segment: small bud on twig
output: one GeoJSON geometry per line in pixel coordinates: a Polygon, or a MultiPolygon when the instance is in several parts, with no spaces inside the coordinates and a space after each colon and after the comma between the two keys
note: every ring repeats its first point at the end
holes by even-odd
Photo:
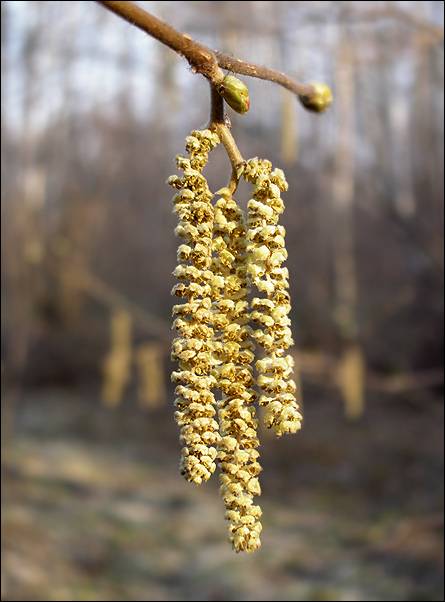
{"type": "Polygon", "coordinates": [[[218,90],[221,95],[231,107],[234,110],[239,113],[244,113],[248,111],[250,106],[249,92],[247,86],[239,79],[232,75],[226,75],[218,90]]]}
{"type": "Polygon", "coordinates": [[[331,104],[333,100],[332,92],[330,88],[327,84],[315,82],[312,82],[311,85],[314,91],[311,95],[300,95],[299,98],[305,108],[311,111],[319,113],[324,112],[331,104]]]}

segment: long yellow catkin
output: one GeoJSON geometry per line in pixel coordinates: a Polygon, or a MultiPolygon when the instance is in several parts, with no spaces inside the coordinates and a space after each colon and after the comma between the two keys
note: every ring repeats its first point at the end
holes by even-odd
{"type": "Polygon", "coordinates": [[[221,471],[220,479],[222,495],[226,509],[226,518],[229,523],[229,536],[235,551],[255,551],[260,545],[261,522],[261,508],[253,503],[254,496],[261,494],[258,476],[260,472],[257,429],[258,425],[253,404],[256,399],[256,394],[252,387],[254,383],[252,365],[254,357],[249,324],[249,309],[246,266],[246,229],[242,212],[228,189],[222,189],[215,205],[215,214],[213,248],[214,252],[213,269],[215,276],[215,285],[213,305],[214,310],[215,346],[217,388],[221,389],[222,397],[218,404],[218,413],[221,436],[218,455],[221,471]]]}
{"type": "Polygon", "coordinates": [[[220,438],[218,424],[215,418],[215,400],[212,389],[216,381],[212,375],[214,334],[212,324],[211,297],[213,274],[210,269],[212,261],[212,237],[214,217],[214,210],[211,202],[212,196],[202,171],[207,162],[209,153],[219,142],[218,136],[209,130],[194,131],[186,140],[186,149],[190,157],[177,156],[178,169],[183,170],[183,177],[171,176],[168,182],[179,191],[174,198],[174,210],[180,219],[175,233],[185,241],[178,249],[178,265],[173,274],[180,280],[171,293],[184,299],[184,303],[173,307],[174,323],[178,335],[173,342],[171,358],[179,361],[179,370],[172,373],[172,379],[177,385],[175,391],[177,396],[175,417],[181,429],[181,440],[183,444],[181,463],[181,472],[187,480],[199,484],[209,479],[216,467],[217,444],[220,438]]]}
{"type": "Polygon", "coordinates": [[[249,279],[262,296],[254,297],[251,303],[252,310],[250,317],[256,327],[253,331],[253,338],[265,352],[264,358],[256,361],[256,368],[258,373],[257,384],[262,393],[259,399],[259,404],[265,407],[265,423],[268,428],[272,428],[278,437],[286,433],[296,433],[301,427],[302,416],[295,397],[296,385],[292,378],[293,366],[293,357],[286,352],[293,343],[288,314],[291,308],[288,288],[288,269],[281,266],[288,256],[285,247],[285,230],[283,226],[278,225],[279,217],[285,208],[280,194],[288,188],[283,171],[277,169],[273,170],[270,161],[255,158],[247,161],[244,171],[244,178],[253,184],[253,197],[248,203],[248,239],[247,250],[249,279]]]}

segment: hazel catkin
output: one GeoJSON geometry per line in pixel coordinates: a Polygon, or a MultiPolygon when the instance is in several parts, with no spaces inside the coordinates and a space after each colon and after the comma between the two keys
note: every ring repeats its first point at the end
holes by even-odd
{"type": "Polygon", "coordinates": [[[278,437],[286,433],[296,433],[301,427],[302,416],[295,397],[296,385],[292,378],[293,366],[293,357],[286,352],[293,343],[288,314],[291,308],[288,288],[288,269],[281,267],[287,256],[285,245],[285,229],[277,223],[285,207],[280,194],[288,188],[283,171],[277,169],[273,170],[270,161],[255,158],[248,161],[244,170],[244,176],[253,186],[253,198],[248,202],[247,271],[251,282],[261,296],[254,297],[251,302],[252,311],[250,315],[253,331],[253,338],[266,355],[255,363],[258,374],[257,385],[261,392],[258,403],[265,407],[265,426],[272,428],[278,437]]]}
{"type": "Polygon", "coordinates": [[[222,495],[226,509],[226,518],[229,523],[229,536],[235,551],[254,551],[261,545],[260,536],[262,527],[260,522],[261,510],[253,501],[261,492],[258,476],[260,472],[257,429],[258,425],[253,404],[256,400],[256,394],[252,387],[254,383],[252,365],[254,357],[253,346],[250,335],[246,253],[246,228],[242,212],[228,189],[222,189],[215,205],[215,213],[213,246],[214,250],[213,267],[216,284],[213,297],[214,319],[216,343],[215,352],[217,362],[214,373],[222,396],[218,403],[218,414],[221,436],[218,456],[221,472],[220,479],[222,495]]]}
{"type": "Polygon", "coordinates": [[[216,468],[217,444],[220,438],[218,424],[215,418],[215,400],[212,390],[215,380],[212,375],[213,359],[213,333],[211,311],[211,287],[212,237],[214,213],[211,201],[212,196],[202,171],[207,162],[209,153],[219,142],[217,135],[208,130],[194,131],[185,141],[189,157],[177,156],[177,167],[183,171],[183,177],[171,176],[168,182],[179,191],[174,196],[174,210],[180,220],[175,233],[185,241],[178,247],[178,265],[174,272],[179,281],[171,293],[184,300],[183,304],[173,306],[174,327],[178,336],[174,339],[172,347],[172,358],[179,362],[179,370],[172,373],[172,380],[176,383],[175,418],[181,429],[182,454],[181,461],[181,472],[187,480],[199,484],[208,479],[216,468]]]}

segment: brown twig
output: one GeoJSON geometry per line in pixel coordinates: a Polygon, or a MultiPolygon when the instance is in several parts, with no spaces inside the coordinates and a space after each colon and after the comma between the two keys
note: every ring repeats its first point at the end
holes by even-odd
{"type": "Polygon", "coordinates": [[[110,0],[97,0],[100,4],[150,35],[169,47],[187,60],[194,72],[199,73],[208,79],[212,84],[217,85],[221,83],[224,77],[223,69],[244,75],[270,81],[280,85],[305,100],[306,107],[310,104],[309,100],[317,94],[313,85],[300,83],[281,72],[235,58],[221,52],[215,52],[204,45],[194,40],[189,36],[179,32],[168,24],[149,13],[130,1],[110,0]]]}
{"type": "Polygon", "coordinates": [[[215,52],[219,66],[224,69],[240,74],[265,80],[278,84],[300,97],[310,98],[314,92],[313,85],[300,83],[283,73],[257,64],[249,63],[221,52],[215,52]]]}
{"type": "Polygon", "coordinates": [[[224,101],[218,91],[216,86],[211,83],[210,86],[210,95],[211,99],[210,112],[210,119],[209,128],[216,128],[222,124],[226,124],[226,116],[224,110],[224,101]]]}
{"type": "Polygon", "coordinates": [[[215,84],[220,83],[224,77],[224,73],[220,69],[214,53],[207,47],[193,40],[188,36],[179,32],[169,25],[130,1],[110,0],[96,0],[101,4],[108,9],[169,47],[187,60],[194,71],[201,74],[215,84]]]}
{"type": "Polygon", "coordinates": [[[244,161],[242,156],[230,131],[230,123],[224,112],[224,103],[223,99],[218,92],[215,86],[211,85],[211,115],[209,127],[217,132],[224,146],[234,170],[236,170],[244,161]]]}
{"type": "Polygon", "coordinates": [[[233,194],[237,188],[239,179],[238,172],[239,167],[245,162],[230,131],[230,121],[226,116],[224,110],[224,101],[214,84],[210,84],[211,102],[211,106],[209,128],[216,131],[226,151],[232,166],[232,172],[228,187],[233,194]]]}

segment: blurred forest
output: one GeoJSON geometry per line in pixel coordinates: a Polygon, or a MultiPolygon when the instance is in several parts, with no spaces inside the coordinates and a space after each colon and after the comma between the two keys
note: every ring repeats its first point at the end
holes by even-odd
{"type": "MultiPolygon", "coordinates": [[[[277,442],[263,432],[265,530],[262,551],[251,557],[234,556],[226,542],[222,506],[214,484],[196,490],[181,480],[177,468],[179,444],[173,417],[173,391],[169,380],[170,308],[177,245],[167,177],[175,171],[174,156],[183,150],[185,135],[208,122],[209,85],[172,52],[93,2],[7,1],[1,2],[2,245],[2,472],[4,479],[2,524],[3,600],[443,600],[443,154],[443,2],[298,1],[138,2],[144,8],[211,47],[290,73],[301,81],[326,81],[333,88],[334,104],[322,117],[305,112],[292,95],[269,82],[248,79],[252,108],[246,116],[230,115],[236,139],[244,157],[265,156],[285,171],[289,185],[283,222],[287,230],[296,360],[307,422],[300,436],[277,442]]],[[[213,190],[225,185],[230,169],[223,150],[216,150],[207,174],[213,190]]]]}

